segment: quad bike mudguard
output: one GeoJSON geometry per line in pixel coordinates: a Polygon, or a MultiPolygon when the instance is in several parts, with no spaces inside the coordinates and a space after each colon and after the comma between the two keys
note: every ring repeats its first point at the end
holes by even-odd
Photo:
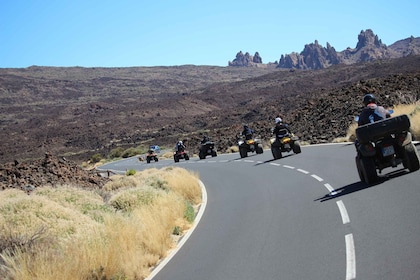
{"type": "Polygon", "coordinates": [[[404,131],[408,131],[410,127],[410,121],[408,116],[404,114],[404,115],[397,116],[360,126],[356,130],[356,137],[360,143],[366,143],[370,141],[376,141],[391,134],[399,133],[404,131]]]}

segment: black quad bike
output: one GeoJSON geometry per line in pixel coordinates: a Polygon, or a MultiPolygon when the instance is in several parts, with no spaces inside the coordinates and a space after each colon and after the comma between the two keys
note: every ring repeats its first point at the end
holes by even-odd
{"type": "Polygon", "coordinates": [[[174,162],[179,162],[180,158],[181,159],[189,160],[189,156],[187,152],[183,149],[181,150],[176,150],[174,153],[174,162]]]}
{"type": "Polygon", "coordinates": [[[296,154],[302,153],[301,152],[301,148],[299,140],[299,138],[293,134],[288,132],[285,128],[284,130],[280,130],[278,135],[274,135],[274,137],[270,139],[272,154],[275,160],[282,158],[282,152],[288,152],[292,151],[296,154]]]}
{"type": "Polygon", "coordinates": [[[208,141],[204,143],[201,143],[201,145],[199,149],[199,158],[201,159],[205,159],[207,155],[211,155],[212,157],[216,157],[217,155],[217,153],[215,149],[215,143],[211,141],[208,141]]]}
{"type": "Polygon", "coordinates": [[[263,152],[263,147],[261,139],[257,138],[251,139],[245,139],[243,135],[240,135],[238,139],[238,144],[240,156],[242,158],[244,158],[248,156],[248,152],[255,152],[258,154],[262,154],[263,152]]]}
{"type": "Polygon", "coordinates": [[[152,161],[158,162],[158,158],[156,153],[154,149],[149,149],[146,155],[146,162],[149,163],[152,161]]]}
{"type": "Polygon", "coordinates": [[[412,142],[412,137],[409,131],[410,127],[410,121],[407,115],[401,115],[360,126],[356,130],[356,143],[357,155],[355,159],[358,172],[361,181],[370,184],[377,182],[378,178],[377,170],[381,173],[383,169],[390,167],[394,168],[401,164],[411,172],[419,170],[420,166],[418,153],[416,148],[412,142]]]}

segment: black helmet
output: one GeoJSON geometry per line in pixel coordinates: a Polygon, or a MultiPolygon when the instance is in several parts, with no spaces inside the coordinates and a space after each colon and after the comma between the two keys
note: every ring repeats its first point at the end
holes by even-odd
{"type": "Polygon", "coordinates": [[[366,94],[363,99],[363,103],[364,105],[368,105],[370,103],[376,103],[376,99],[374,95],[372,94],[366,94]]]}

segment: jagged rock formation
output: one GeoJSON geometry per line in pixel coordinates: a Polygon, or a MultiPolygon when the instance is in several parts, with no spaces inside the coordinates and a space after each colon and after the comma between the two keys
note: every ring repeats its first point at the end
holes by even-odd
{"type": "MultiPolygon", "coordinates": [[[[333,65],[342,64],[350,64],[363,62],[367,62],[384,59],[396,58],[420,54],[420,38],[414,38],[412,35],[410,38],[398,41],[389,46],[385,45],[371,29],[362,30],[358,36],[358,41],[355,48],[348,48],[338,53],[328,42],[326,48],[319,44],[317,40],[313,43],[305,45],[304,50],[300,53],[294,52],[285,55],[281,55],[277,68],[294,69],[321,69],[329,67],[333,65]]],[[[237,54],[236,58],[233,62],[229,62],[229,66],[239,66],[244,67],[256,65],[253,63],[263,63],[254,61],[248,53],[244,55],[241,52],[237,54]]],[[[256,53],[255,57],[260,54],[256,53]]]]}
{"type": "Polygon", "coordinates": [[[241,50],[240,52],[238,52],[235,59],[231,62],[229,60],[229,66],[238,66],[245,67],[252,66],[256,66],[256,64],[262,64],[262,59],[258,52],[256,52],[254,56],[251,56],[247,51],[244,55],[241,50]]]}

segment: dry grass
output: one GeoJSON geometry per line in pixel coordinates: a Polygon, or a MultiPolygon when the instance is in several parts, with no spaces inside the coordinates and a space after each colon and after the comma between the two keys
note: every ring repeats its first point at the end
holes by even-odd
{"type": "MultiPolygon", "coordinates": [[[[396,116],[404,114],[408,115],[410,119],[411,126],[410,130],[414,138],[418,140],[420,139],[420,101],[413,104],[408,104],[396,105],[393,109],[394,113],[391,115],[396,116]]],[[[354,142],[356,138],[355,131],[357,127],[357,123],[353,121],[348,128],[346,137],[337,138],[332,142],[345,142],[349,141],[354,142]]]]}
{"type": "Polygon", "coordinates": [[[54,188],[48,187],[39,188],[30,195],[18,190],[12,189],[0,192],[0,254],[0,279],[144,279],[149,273],[151,268],[175,245],[172,234],[176,228],[183,232],[191,226],[185,216],[188,205],[201,203],[201,192],[197,175],[180,168],[167,168],[161,170],[155,169],[138,172],[132,176],[115,176],[103,190],[86,190],[68,186],[54,188]]]}

